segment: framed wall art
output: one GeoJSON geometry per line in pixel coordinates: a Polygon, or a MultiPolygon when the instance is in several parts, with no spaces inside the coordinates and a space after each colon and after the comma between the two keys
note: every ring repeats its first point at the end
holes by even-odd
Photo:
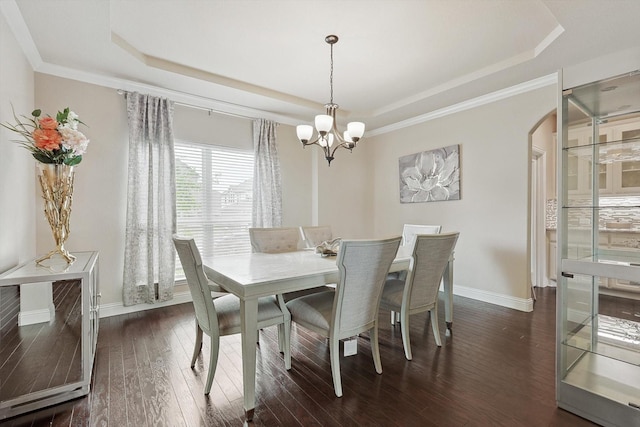
{"type": "Polygon", "coordinates": [[[404,156],[399,158],[400,203],[410,203],[455,200],[460,200],[460,167],[459,144],[404,156]]]}

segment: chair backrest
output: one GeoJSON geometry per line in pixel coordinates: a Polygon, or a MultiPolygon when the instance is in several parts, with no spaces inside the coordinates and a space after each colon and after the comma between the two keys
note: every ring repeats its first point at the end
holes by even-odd
{"type": "Polygon", "coordinates": [[[337,263],[340,275],[336,288],[332,316],[332,328],[339,338],[349,337],[372,328],[377,317],[381,294],[390,267],[396,255],[401,240],[400,236],[392,238],[379,240],[343,240],[339,248],[337,263]]]}
{"type": "Polygon", "coordinates": [[[402,241],[402,246],[412,245],[415,241],[415,236],[418,234],[439,234],[441,231],[441,225],[430,225],[408,224],[404,224],[403,228],[402,241]]]}
{"type": "Polygon", "coordinates": [[[332,235],[332,231],[330,226],[302,226],[301,228],[302,234],[306,247],[313,248],[319,245],[325,241],[330,241],[333,239],[332,235]]]}
{"type": "Polygon", "coordinates": [[[196,318],[201,329],[206,333],[210,335],[210,331],[214,328],[218,329],[218,319],[206,276],[204,272],[202,259],[193,238],[183,238],[173,234],[173,241],[182,265],[191,294],[195,311],[196,318]]]}
{"type": "Polygon", "coordinates": [[[455,247],[459,235],[458,231],[449,233],[424,235],[417,235],[414,248],[409,272],[407,278],[403,298],[410,298],[409,307],[411,309],[430,305],[437,301],[440,283],[449,259],[455,247]]]}
{"type": "Polygon", "coordinates": [[[249,228],[249,234],[253,253],[278,253],[298,251],[302,248],[301,230],[297,227],[282,227],[280,228],[249,228]]]}

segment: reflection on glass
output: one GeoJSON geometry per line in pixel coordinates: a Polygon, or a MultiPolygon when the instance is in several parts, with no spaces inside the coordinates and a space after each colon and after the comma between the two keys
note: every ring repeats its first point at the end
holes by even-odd
{"type": "Polygon", "coordinates": [[[37,321],[43,313],[20,312],[20,285],[0,287],[0,401],[6,401],[31,393],[80,381],[82,376],[81,337],[82,324],[81,307],[81,289],[79,281],[63,281],[52,283],[52,300],[48,305],[54,309],[53,317],[46,313],[49,321],[37,321]]]}

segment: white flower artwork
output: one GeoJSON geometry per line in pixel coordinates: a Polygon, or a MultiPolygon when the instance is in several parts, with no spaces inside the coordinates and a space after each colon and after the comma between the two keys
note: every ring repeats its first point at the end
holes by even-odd
{"type": "Polygon", "coordinates": [[[452,200],[460,200],[460,178],[459,144],[400,157],[399,161],[400,203],[409,203],[452,200]]]}

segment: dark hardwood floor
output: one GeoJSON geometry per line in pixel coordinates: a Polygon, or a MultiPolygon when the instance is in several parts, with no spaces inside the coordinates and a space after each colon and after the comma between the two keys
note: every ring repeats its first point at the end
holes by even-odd
{"type": "MultiPolygon", "coordinates": [[[[380,312],[380,341],[383,375],[375,374],[368,337],[359,338],[357,355],[340,359],[344,396],[336,399],[333,389],[327,342],[316,335],[294,325],[292,335],[292,369],[287,372],[277,348],[277,334],[273,327],[260,332],[257,360],[257,405],[252,426],[589,426],[590,422],[555,407],[555,288],[537,289],[538,300],[531,314],[455,296],[453,336],[446,337],[440,349],[435,345],[427,314],[412,317],[412,339],[414,360],[404,359],[400,330],[389,325],[389,312],[380,312]]],[[[215,380],[209,397],[202,395],[208,361],[209,342],[206,336],[202,355],[193,371],[189,366],[194,340],[193,308],[190,303],[101,320],[92,391],[88,397],[5,421],[2,426],[243,426],[241,355],[239,336],[223,337],[215,380]]],[[[441,300],[440,325],[444,333],[444,313],[441,300]]]]}

